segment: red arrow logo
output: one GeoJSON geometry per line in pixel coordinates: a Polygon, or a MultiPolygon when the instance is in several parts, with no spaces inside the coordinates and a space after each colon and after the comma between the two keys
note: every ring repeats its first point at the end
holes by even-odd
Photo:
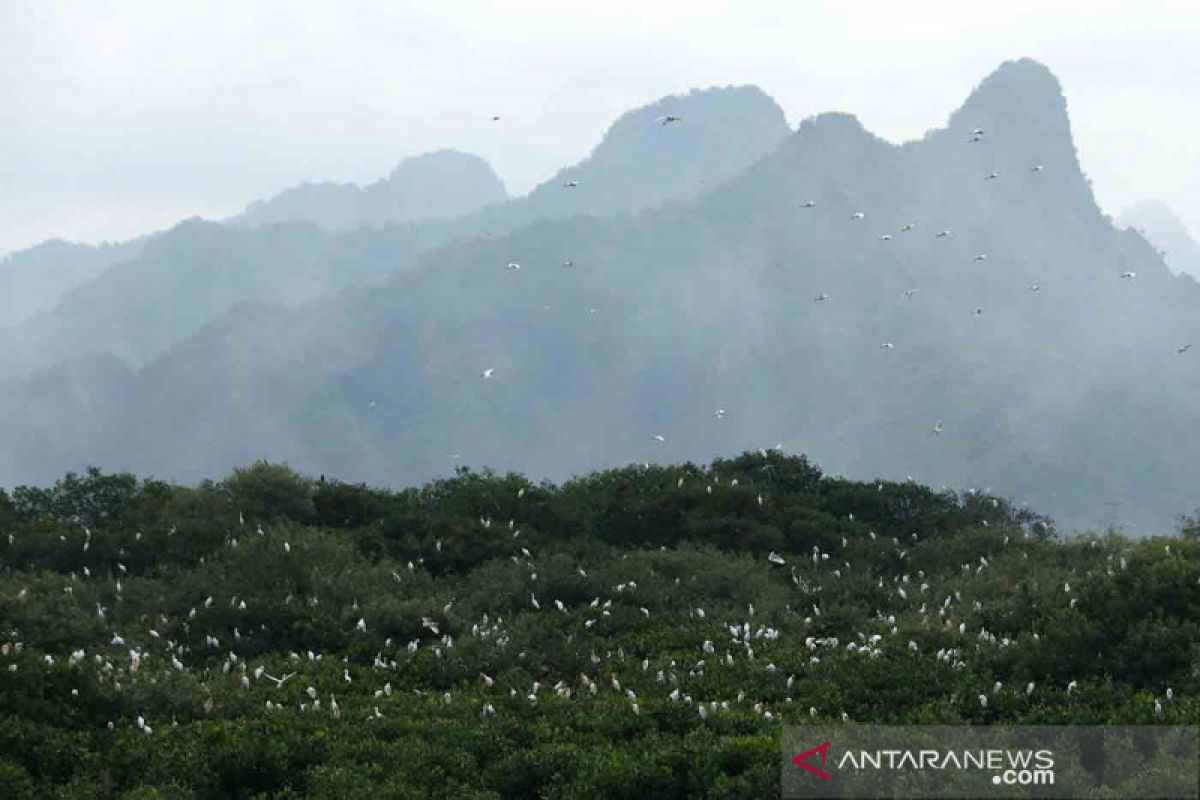
{"type": "Polygon", "coordinates": [[[808,763],[807,759],[819,753],[821,766],[825,765],[827,758],[829,749],[831,746],[831,741],[827,741],[821,744],[793,757],[792,762],[797,766],[817,776],[826,780],[832,780],[831,774],[808,763]]]}

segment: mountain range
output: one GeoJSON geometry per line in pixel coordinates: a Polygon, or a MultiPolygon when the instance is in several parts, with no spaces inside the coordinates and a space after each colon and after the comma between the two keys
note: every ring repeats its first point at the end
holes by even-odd
{"type": "Polygon", "coordinates": [[[38,314],[51,310],[69,290],[95,279],[116,264],[136,257],[144,243],[142,239],[92,246],[55,239],[44,242],[34,247],[11,254],[0,260],[0,330],[17,325],[38,314]]]}
{"type": "MultiPolygon", "coordinates": [[[[302,187],[250,207],[245,215],[224,224],[191,219],[152,237],[117,263],[64,290],[56,305],[11,328],[0,327],[0,379],[24,378],[45,367],[81,357],[111,353],[136,370],[196,332],[200,326],[241,303],[266,302],[294,307],[352,286],[375,283],[415,265],[422,254],[450,242],[496,236],[539,220],[630,212],[694,196],[736,173],[775,147],[789,133],[783,112],[769,97],[753,87],[725,87],[670,97],[623,115],[585,161],[563,171],[528,194],[499,204],[504,189],[486,164],[475,157],[443,151],[403,162],[387,179],[364,189],[342,187],[355,200],[362,222],[347,231],[344,217],[302,200],[314,196],[302,187]],[[447,197],[434,205],[467,207],[461,189],[450,188],[456,181],[481,191],[486,201],[473,214],[421,221],[402,215],[391,217],[393,198],[440,190],[447,197]],[[666,110],[687,115],[690,126],[660,131],[654,119],[666,110]]],[[[27,261],[35,252],[19,255],[27,261]]]]}
{"type": "Polygon", "coordinates": [[[1200,277],[1200,246],[1180,219],[1163,203],[1156,201],[1142,201],[1127,208],[1118,219],[1118,225],[1136,230],[1159,249],[1164,260],[1173,271],[1186,273],[1194,277],[1200,277]]]}
{"type": "Polygon", "coordinates": [[[508,192],[489,164],[477,156],[452,150],[442,150],[404,159],[387,177],[365,187],[352,184],[306,183],[267,199],[253,202],[232,222],[255,226],[284,222],[310,222],[329,230],[349,230],[361,227],[440,219],[451,219],[508,199],[508,192]]]}
{"type": "MultiPolygon", "coordinates": [[[[790,130],[776,103],[754,87],[727,88],[670,97],[621,117],[589,157],[523,197],[499,201],[482,190],[478,206],[452,218],[346,216],[284,196],[227,225],[191,220],[146,241],[139,254],[66,293],[55,307],[1,333],[0,483],[47,481],[88,464],[195,481],[263,457],[351,480],[409,484],[469,463],[554,478],[628,461],[704,459],[750,447],[776,446],[808,454],[828,471],[985,489],[1028,502],[1069,529],[1120,525],[1136,532],[1166,531],[1200,503],[1192,477],[1200,440],[1194,421],[1200,366],[1185,344],[1200,343],[1200,285],[1171,271],[1141,233],[1114,227],[1097,206],[1076,154],[1061,85],[1044,65],[1026,59],[1006,63],[983,81],[944,126],[904,145],[884,142],[848,114],[820,114],[790,130]]],[[[362,198],[373,190],[350,187],[328,195],[362,198]]]]}

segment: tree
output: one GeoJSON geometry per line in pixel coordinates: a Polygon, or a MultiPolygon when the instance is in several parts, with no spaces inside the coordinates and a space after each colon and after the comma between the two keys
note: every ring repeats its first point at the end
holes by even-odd
{"type": "Polygon", "coordinates": [[[1180,533],[1183,538],[1194,541],[1200,541],[1200,509],[1194,515],[1181,517],[1180,533]]]}
{"type": "Polygon", "coordinates": [[[298,474],[285,463],[273,464],[266,461],[258,461],[249,467],[237,469],[223,484],[236,508],[250,521],[269,522],[285,518],[300,522],[308,522],[315,513],[313,480],[298,474]]]}

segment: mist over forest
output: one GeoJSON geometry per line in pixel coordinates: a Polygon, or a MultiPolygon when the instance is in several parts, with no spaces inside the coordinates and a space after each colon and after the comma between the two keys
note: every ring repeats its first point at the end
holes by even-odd
{"type": "MultiPolygon", "coordinates": [[[[54,239],[0,259],[0,798],[740,798],[781,796],[807,763],[786,745],[832,729],[821,753],[876,725],[920,726],[920,740],[943,746],[947,729],[1004,736],[1040,726],[1132,726],[1165,744],[1132,760],[1121,735],[1089,754],[1052,741],[1064,781],[1049,788],[1088,797],[1192,796],[1200,769],[1200,497],[1196,465],[1200,447],[1200,248],[1170,201],[1128,197],[1117,220],[1102,210],[1077,149],[1063,84],[1042,62],[1006,60],[917,139],[889,142],[844,108],[789,122],[781,103],[753,84],[686,89],[618,114],[588,153],[530,189],[457,140],[394,155],[394,168],[353,182],[319,174],[127,241],[81,244],[54,239]]],[[[512,127],[508,109],[488,109],[469,124],[549,152],[561,128],[512,127]]],[[[923,775],[945,796],[980,796],[1001,777],[966,770],[923,775]]],[[[458,96],[405,109],[407,123],[453,121],[458,96]]],[[[347,163],[371,136],[327,113],[347,163]]],[[[253,80],[302,87],[305,106],[340,76],[270,82],[268,64],[253,80]]],[[[383,41],[423,83],[435,74],[403,41],[383,41]]],[[[586,80],[538,119],[579,113],[586,80]]],[[[879,796],[901,796],[913,775],[879,774],[879,796]]],[[[303,37],[273,19],[263,50],[303,37]]],[[[115,58],[126,45],[114,28],[100,42],[115,58]]]]}
{"type": "Polygon", "coordinates": [[[221,223],[194,219],[135,242],[98,248],[51,243],[6,258],[0,270],[10,310],[0,331],[0,485],[43,484],[90,465],[194,483],[262,458],[306,471],[396,487],[421,482],[466,463],[552,479],[629,462],[697,460],[780,444],[838,474],[989,490],[1051,515],[1065,531],[1116,526],[1138,535],[1170,532],[1196,506],[1197,398],[1200,288],[1183,263],[1167,265],[1158,245],[1101,213],[1077,156],[1062,88],[1047,67],[1027,59],[1007,63],[985,78],[948,120],[917,141],[890,144],[844,113],[819,114],[791,129],[778,105],[754,86],[715,88],[671,96],[621,116],[588,156],[523,196],[511,197],[486,161],[448,149],[405,160],[388,177],[368,186],[310,183],[249,204],[244,214],[221,223]]]}

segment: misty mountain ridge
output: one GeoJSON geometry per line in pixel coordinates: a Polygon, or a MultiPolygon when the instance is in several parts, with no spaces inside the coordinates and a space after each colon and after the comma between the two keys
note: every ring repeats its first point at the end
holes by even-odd
{"type": "Polygon", "coordinates": [[[136,256],[144,243],[144,237],[126,242],[89,245],[69,242],[59,239],[49,240],[30,248],[12,253],[0,260],[0,329],[13,326],[52,308],[66,292],[97,277],[116,264],[136,256]]]}
{"type": "MultiPolygon", "coordinates": [[[[86,462],[192,481],[262,457],[355,480],[413,483],[466,462],[553,478],[628,461],[699,459],[778,442],[839,472],[989,489],[1029,502],[1070,528],[1122,523],[1139,532],[1170,529],[1177,515],[1200,504],[1186,479],[1200,440],[1181,398],[1200,396],[1200,372],[1178,346],[1200,338],[1197,283],[1174,276],[1139,235],[1114,229],[1098,210],[1077,159],[1060,86],[1044,66],[1025,60],[1005,64],[983,82],[944,128],[901,146],[878,139],[846,113],[815,116],[729,179],[692,199],[609,216],[563,215],[491,235],[450,235],[441,224],[383,229],[363,252],[385,254],[418,229],[437,241],[372,288],[354,288],[291,308],[244,304],[216,317],[124,379],[110,369],[84,410],[65,369],[7,388],[1,414],[11,446],[0,460],[1,481],[49,480],[86,462]],[[62,436],[55,422],[63,415],[85,422],[62,436]]],[[[689,124],[684,122],[653,126],[672,135],[689,124]]],[[[497,210],[464,217],[467,227],[497,210]]]]}
{"type": "Polygon", "coordinates": [[[1164,261],[1177,273],[1185,273],[1200,280],[1200,245],[1184,223],[1162,202],[1147,200],[1132,205],[1123,212],[1117,220],[1122,227],[1135,229],[1162,252],[1164,261]]]}
{"type": "Polygon", "coordinates": [[[504,185],[487,162],[477,156],[448,149],[406,158],[385,178],[363,187],[350,183],[306,183],[269,198],[253,202],[232,223],[256,226],[286,222],[310,222],[331,231],[343,231],[365,226],[377,227],[389,224],[459,217],[488,205],[504,202],[509,197],[504,185]]]}
{"type": "Polygon", "coordinates": [[[330,230],[475,216],[473,227],[492,235],[536,220],[583,214],[632,213],[667,202],[689,199],[728,180],[755,159],[771,151],[789,132],[785,115],[776,102],[755,86],[714,87],[666,97],[626,113],[614,122],[583,162],[563,169],[513,203],[488,163],[475,156],[447,149],[405,159],[387,178],[362,188],[353,184],[309,183],[249,205],[237,223],[260,225],[281,222],[311,222],[330,230]],[[664,125],[661,117],[676,116],[687,125],[664,125]]]}
{"type": "Polygon", "coordinates": [[[719,186],[777,147],[790,132],[784,113],[775,101],[755,86],[728,86],[669,96],[620,116],[583,161],[560,171],[516,203],[516,209],[505,213],[498,208],[484,218],[507,229],[537,219],[552,219],[580,214],[601,215],[637,212],[671,202],[687,201],[719,186]],[[679,122],[666,123],[667,116],[679,117],[679,122]]]}
{"type": "MultiPolygon", "coordinates": [[[[772,100],[752,86],[706,89],[668,98],[622,115],[585,161],[537,187],[528,195],[456,218],[358,225],[349,231],[328,231],[311,219],[247,225],[188,220],[152,238],[156,246],[66,293],[55,307],[0,335],[0,379],[16,379],[87,354],[113,353],[136,370],[195,332],[204,323],[244,301],[296,305],[357,285],[377,283],[396,271],[413,268],[422,254],[452,241],[497,235],[537,220],[587,214],[618,214],[690,197],[726,179],[771,150],[789,132],[782,112],[772,100]],[[664,107],[684,116],[692,125],[663,127],[655,121],[664,107]],[[581,185],[568,188],[562,175],[569,171],[581,185]]],[[[488,165],[475,157],[443,151],[407,160],[386,180],[351,192],[361,199],[372,192],[407,197],[430,185],[466,172],[479,184],[481,175],[495,177],[488,165]]],[[[267,201],[256,218],[265,219],[298,207],[291,200],[267,201]]],[[[458,196],[458,188],[441,188],[442,194],[458,196]]]]}

